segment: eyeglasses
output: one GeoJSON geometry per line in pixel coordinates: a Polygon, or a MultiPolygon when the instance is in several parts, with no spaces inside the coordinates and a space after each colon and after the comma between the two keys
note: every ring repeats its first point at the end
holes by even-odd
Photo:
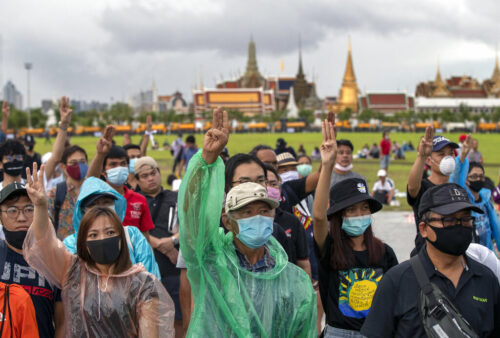
{"type": "Polygon", "coordinates": [[[471,181],[475,181],[479,180],[483,181],[485,180],[485,176],[483,175],[474,174],[469,176],[468,175],[468,179],[473,180],[471,181]]]}
{"type": "Polygon", "coordinates": [[[0,210],[2,212],[6,213],[8,218],[15,220],[18,216],[21,210],[23,212],[24,216],[28,218],[32,218],[34,214],[34,206],[32,205],[27,205],[22,208],[20,208],[13,206],[9,207],[5,210],[0,210]]]}
{"type": "Polygon", "coordinates": [[[14,155],[5,155],[6,160],[9,162],[16,160],[21,161],[23,161],[24,157],[25,156],[21,154],[18,154],[14,155]]]}
{"type": "Polygon", "coordinates": [[[430,218],[426,221],[428,222],[433,221],[440,221],[443,225],[443,227],[449,227],[453,226],[458,225],[469,227],[472,227],[474,223],[475,218],[472,216],[465,216],[461,218],[451,217],[453,216],[446,216],[448,217],[436,218],[430,218]]]}
{"type": "Polygon", "coordinates": [[[250,178],[242,178],[238,180],[232,182],[233,185],[237,184],[250,183],[248,182],[256,183],[261,185],[266,186],[268,181],[267,180],[265,177],[259,177],[255,180],[251,180],[250,178]]]}

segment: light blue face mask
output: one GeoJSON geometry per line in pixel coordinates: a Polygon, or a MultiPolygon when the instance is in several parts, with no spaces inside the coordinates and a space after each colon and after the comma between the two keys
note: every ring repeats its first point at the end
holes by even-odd
{"type": "Polygon", "coordinates": [[[137,158],[134,158],[129,160],[129,171],[131,174],[135,174],[134,167],[137,160],[137,158]]]}
{"type": "Polygon", "coordinates": [[[272,233],[273,227],[273,223],[274,219],[271,217],[258,215],[251,217],[237,220],[239,228],[239,232],[236,236],[242,243],[248,247],[253,249],[258,248],[264,245],[269,239],[272,233]]]}
{"type": "Polygon", "coordinates": [[[308,164],[299,164],[301,165],[297,165],[297,170],[300,176],[304,177],[309,175],[312,171],[312,165],[308,164]]]}
{"type": "Polygon", "coordinates": [[[106,171],[107,177],[107,181],[112,184],[116,186],[120,186],[124,184],[127,180],[129,173],[129,169],[126,167],[119,166],[108,170],[106,171]]]}
{"type": "Polygon", "coordinates": [[[357,237],[362,235],[368,227],[372,224],[371,214],[367,215],[354,217],[343,217],[342,228],[349,236],[353,237],[357,237]]]}

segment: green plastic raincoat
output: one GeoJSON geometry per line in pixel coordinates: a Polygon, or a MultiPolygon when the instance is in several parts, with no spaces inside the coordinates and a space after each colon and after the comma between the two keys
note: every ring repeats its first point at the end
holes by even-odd
{"type": "Polygon", "coordinates": [[[180,229],[180,241],[182,253],[186,262],[188,278],[191,284],[195,305],[187,336],[201,337],[316,337],[316,295],[307,274],[298,267],[288,262],[286,253],[277,241],[272,237],[267,244],[270,253],[275,260],[275,267],[268,272],[251,272],[240,266],[234,247],[232,232],[225,234],[219,223],[224,192],[224,165],[221,159],[209,165],[203,160],[200,150],[190,161],[187,171],[180,188],[178,197],[180,229]]]}

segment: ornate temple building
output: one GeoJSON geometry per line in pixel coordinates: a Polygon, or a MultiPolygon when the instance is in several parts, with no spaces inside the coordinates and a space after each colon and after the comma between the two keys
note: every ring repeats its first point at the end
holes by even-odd
{"type": "Polygon", "coordinates": [[[500,98],[500,69],[497,55],[494,70],[492,76],[481,83],[476,79],[466,75],[460,76],[453,76],[443,81],[439,65],[437,71],[434,81],[423,82],[417,85],[416,90],[416,97],[438,98],[500,98]]]}
{"type": "Polygon", "coordinates": [[[358,113],[358,100],[359,90],[357,85],[354,71],[352,58],[351,51],[351,43],[349,38],[348,45],[348,52],[346,66],[344,75],[342,85],[340,89],[336,104],[332,107],[334,112],[338,113],[343,111],[348,108],[354,113],[358,113]]]}
{"type": "Polygon", "coordinates": [[[228,110],[237,110],[242,112],[248,116],[253,116],[261,114],[270,114],[275,108],[274,90],[269,88],[268,81],[259,73],[256,55],[256,48],[253,40],[251,38],[248,49],[248,57],[246,70],[243,76],[236,80],[232,81],[225,81],[217,85],[216,88],[203,88],[193,91],[194,100],[193,100],[195,115],[199,116],[200,112],[209,111],[216,107],[221,106],[228,110]]]}
{"type": "Polygon", "coordinates": [[[203,88],[194,90],[194,108],[196,113],[209,110],[213,107],[220,105],[228,109],[240,110],[249,116],[253,116],[257,114],[267,114],[274,110],[283,109],[288,109],[290,92],[293,92],[294,101],[298,110],[308,109],[313,110],[321,109],[322,102],[317,96],[314,82],[307,82],[303,69],[301,48],[299,48],[299,66],[296,76],[283,76],[265,77],[259,72],[256,54],[256,47],[252,38],[248,47],[248,56],[246,69],[244,74],[236,79],[224,81],[217,84],[215,89],[207,89],[203,88]]]}
{"type": "Polygon", "coordinates": [[[390,92],[367,92],[363,95],[359,97],[359,109],[362,111],[367,109],[383,113],[387,115],[393,115],[397,112],[408,111],[415,111],[415,105],[414,98],[410,96],[405,92],[392,91],[390,92]]]}

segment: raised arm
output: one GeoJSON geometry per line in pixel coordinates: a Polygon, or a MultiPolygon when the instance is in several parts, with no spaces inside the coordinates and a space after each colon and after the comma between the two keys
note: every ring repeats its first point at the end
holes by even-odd
{"type": "Polygon", "coordinates": [[[2,119],[1,130],[3,134],[6,134],[7,133],[8,125],[8,121],[10,114],[10,108],[9,104],[7,100],[4,100],[2,104],[2,119]]]}
{"type": "Polygon", "coordinates": [[[323,142],[320,149],[321,155],[321,161],[323,169],[320,173],[319,180],[316,192],[313,209],[314,229],[314,240],[322,253],[324,249],[324,244],[328,234],[329,228],[328,226],[327,211],[329,204],[330,183],[331,175],[335,164],[337,152],[336,133],[336,126],[327,120],[322,123],[323,142]]]}
{"type": "Polygon", "coordinates": [[[464,162],[467,157],[469,153],[472,148],[472,143],[473,139],[471,134],[468,134],[464,143],[463,144],[459,158],[461,163],[465,163],[464,162]]]}
{"type": "Polygon", "coordinates": [[[48,198],[46,194],[43,182],[44,172],[44,165],[41,166],[40,171],[37,172],[37,165],[35,161],[33,164],[33,176],[28,166],[26,170],[27,181],[26,190],[31,201],[34,205],[34,212],[33,221],[28,231],[23,247],[23,251],[24,257],[30,266],[31,266],[47,278],[52,283],[61,288],[63,280],[71,255],[57,238],[52,224],[49,219],[48,206],[48,198]]]}
{"type": "Polygon", "coordinates": [[[57,165],[60,161],[63,153],[65,144],[67,137],[67,130],[70,124],[71,120],[71,116],[72,110],[69,105],[69,97],[63,96],[60,102],[60,120],[58,124],[59,127],[56,139],[54,144],[53,144],[51,156],[45,165],[45,174],[48,181],[53,176],[55,169],[57,165]]]}
{"type": "Polygon", "coordinates": [[[103,166],[105,157],[109,152],[112,146],[112,141],[115,131],[115,126],[111,125],[106,126],[106,127],[102,137],[98,140],[97,145],[97,152],[91,163],[89,167],[88,172],[86,177],[90,177],[94,176],[95,177],[100,178],[102,171],[103,166]]]}
{"type": "Polygon", "coordinates": [[[190,161],[179,191],[178,200],[178,213],[180,227],[179,238],[183,256],[187,265],[194,264],[202,264],[201,260],[206,257],[205,253],[214,242],[215,236],[218,231],[224,193],[224,168],[223,161],[218,156],[228,142],[229,128],[227,113],[219,108],[214,110],[212,128],[205,134],[203,150],[194,155],[190,161]]]}
{"type": "Polygon", "coordinates": [[[141,156],[146,156],[147,150],[148,145],[150,137],[153,131],[152,126],[152,119],[151,115],[147,115],[146,122],[146,130],[143,138],[140,145],[141,156]]]}
{"type": "Polygon", "coordinates": [[[426,129],[425,136],[421,140],[417,150],[417,156],[415,161],[410,171],[408,182],[408,192],[411,197],[414,198],[418,195],[421,187],[421,182],[425,166],[425,160],[431,155],[433,147],[433,143],[434,131],[432,126],[428,126],[426,129]]]}

